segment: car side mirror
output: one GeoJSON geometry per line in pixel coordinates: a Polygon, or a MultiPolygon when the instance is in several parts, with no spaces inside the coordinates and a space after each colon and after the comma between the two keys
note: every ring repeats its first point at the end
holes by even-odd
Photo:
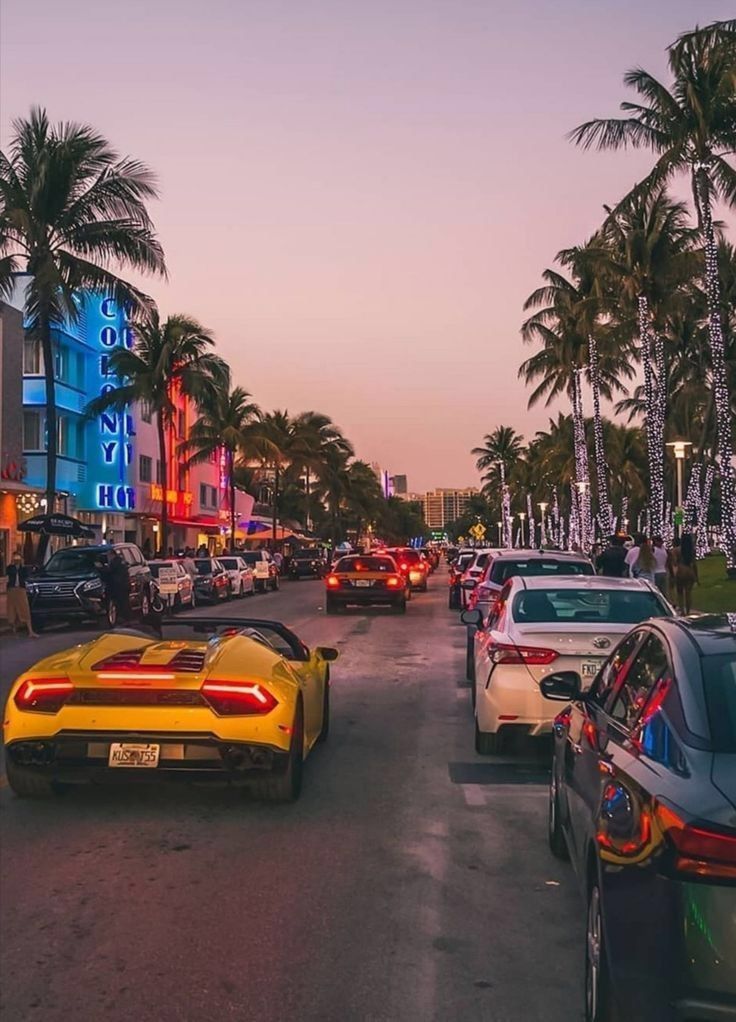
{"type": "Polygon", "coordinates": [[[463,589],[470,590],[474,589],[477,585],[477,581],[473,579],[467,579],[462,581],[461,585],[463,589]]]}
{"type": "Polygon", "coordinates": [[[540,689],[543,696],[549,700],[569,702],[584,698],[581,676],[575,671],[562,671],[545,676],[540,683],[540,689]]]}
{"type": "Polygon", "coordinates": [[[460,616],[462,623],[469,626],[473,626],[479,629],[482,627],[483,617],[482,611],[475,609],[471,610],[464,610],[460,616]]]}
{"type": "Polygon", "coordinates": [[[317,647],[316,652],[320,655],[323,660],[331,662],[336,661],[339,656],[339,652],[336,648],[330,647],[317,647]]]}

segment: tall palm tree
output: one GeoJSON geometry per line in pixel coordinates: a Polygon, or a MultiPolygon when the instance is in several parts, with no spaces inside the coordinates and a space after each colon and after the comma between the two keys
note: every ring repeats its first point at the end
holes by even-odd
{"type": "Polygon", "coordinates": [[[506,474],[510,473],[521,456],[523,449],[523,439],[513,427],[500,425],[491,432],[485,435],[483,439],[483,446],[472,449],[471,454],[476,457],[476,468],[482,475],[483,483],[491,484],[494,477],[494,469],[499,463],[503,463],[506,474]]]}
{"type": "Polygon", "coordinates": [[[114,297],[118,303],[146,304],[146,298],[117,274],[122,269],[161,275],[166,273],[163,254],[145,205],[157,196],[154,176],[143,163],[117,154],[108,141],[91,127],[68,122],[52,126],[44,109],[33,108],[28,119],[16,119],[7,153],[0,152],[0,296],[10,294],[18,271],[29,274],[24,296],[25,314],[30,334],[38,340],[43,355],[46,397],[46,500],[49,513],[55,508],[57,455],[58,450],[53,323],[76,322],[80,313],[73,296],[86,289],[114,297]]]}
{"type": "Polygon", "coordinates": [[[99,415],[108,408],[120,411],[128,405],[137,403],[155,414],[162,477],[161,522],[160,546],[165,552],[168,544],[168,520],[167,487],[169,456],[166,440],[167,429],[173,424],[177,408],[176,400],[179,395],[194,402],[197,407],[212,406],[217,391],[226,391],[229,386],[229,368],[221,358],[211,351],[214,341],[211,333],[196,320],[185,315],[172,315],[162,323],[155,305],[134,327],[136,341],[134,351],[123,347],[114,348],[110,355],[110,372],[120,379],[120,386],[90,402],[87,408],[88,415],[99,415]]]}
{"type": "Polygon", "coordinates": [[[268,469],[272,478],[272,529],[271,547],[274,551],[278,545],[276,538],[280,495],[284,471],[291,463],[294,450],[295,436],[294,421],[287,411],[276,410],[262,415],[251,431],[252,450],[264,468],[268,469]]]}
{"type": "Polygon", "coordinates": [[[718,441],[718,458],[721,486],[723,526],[728,567],[736,568],[736,478],[734,472],[732,418],[725,359],[716,229],[713,220],[713,204],[719,200],[736,207],[736,171],[726,159],[736,150],[736,20],[719,22],[680,37],[669,49],[669,67],[673,82],[670,89],[640,67],[625,73],[624,83],[637,91],[642,102],[620,104],[627,117],[599,119],[582,124],[571,133],[572,140],[586,148],[619,149],[630,146],[650,148],[658,157],[652,170],[635,191],[648,192],[665,184],[675,175],[684,171],[689,175],[699,224],[705,240],[708,323],[718,441]]]}
{"type": "Polygon", "coordinates": [[[224,454],[227,482],[231,543],[231,549],[235,548],[236,518],[236,461],[240,453],[249,449],[251,436],[250,431],[260,418],[260,411],[257,405],[250,400],[251,395],[240,386],[231,390],[218,388],[211,389],[202,401],[200,417],[192,425],[188,438],[179,446],[178,453],[186,458],[187,465],[202,463],[224,454]]]}
{"type": "Polygon", "coordinates": [[[312,511],[311,500],[312,478],[316,475],[318,479],[325,464],[325,455],[327,450],[336,450],[346,458],[352,457],[354,453],[352,445],[328,416],[315,411],[308,411],[300,414],[293,420],[294,438],[292,449],[293,459],[297,464],[299,472],[305,472],[306,528],[311,528],[312,511]]]}

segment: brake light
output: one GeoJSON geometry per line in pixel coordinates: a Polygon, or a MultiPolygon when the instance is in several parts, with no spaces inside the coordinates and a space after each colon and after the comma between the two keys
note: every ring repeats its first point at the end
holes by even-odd
{"type": "Polygon", "coordinates": [[[491,653],[493,662],[497,664],[509,664],[546,665],[551,663],[560,656],[557,651],[544,648],[521,646],[500,643],[493,646],[491,653]]]}
{"type": "Polygon", "coordinates": [[[257,683],[241,683],[233,681],[206,680],[200,691],[216,714],[223,716],[240,715],[264,715],[270,713],[278,704],[278,700],[266,689],[257,683]]]}
{"type": "Polygon", "coordinates": [[[399,566],[402,571],[404,571],[408,570],[409,565],[405,562],[402,562],[399,566]]]}
{"type": "Polygon", "coordinates": [[[326,583],[327,587],[331,588],[335,588],[339,587],[340,583],[338,576],[331,574],[326,577],[326,583]]]}
{"type": "Polygon", "coordinates": [[[56,678],[40,678],[26,679],[21,685],[15,695],[14,699],[18,709],[25,711],[51,713],[57,713],[62,707],[73,691],[73,684],[66,676],[56,678]]]}
{"type": "Polygon", "coordinates": [[[402,585],[402,579],[398,576],[389,576],[386,580],[386,586],[392,588],[396,588],[402,585]]]}
{"type": "Polygon", "coordinates": [[[736,879],[736,832],[726,833],[687,824],[676,812],[659,802],[655,809],[656,820],[664,834],[668,837],[676,853],[675,867],[678,871],[704,877],[736,879]]]}

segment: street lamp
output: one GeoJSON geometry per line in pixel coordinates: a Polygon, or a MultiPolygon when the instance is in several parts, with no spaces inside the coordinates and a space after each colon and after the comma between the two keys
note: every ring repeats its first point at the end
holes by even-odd
{"type": "MultiPolygon", "coordinates": [[[[692,447],[692,442],[681,440],[670,442],[665,445],[672,448],[676,462],[677,484],[677,503],[678,509],[682,509],[683,505],[683,481],[684,461],[687,455],[687,448],[692,447]]],[[[678,535],[681,527],[677,524],[678,535]]]]}
{"type": "Polygon", "coordinates": [[[549,505],[548,502],[539,502],[538,505],[541,513],[540,544],[543,548],[547,540],[546,529],[546,511],[549,505]]]}
{"type": "Polygon", "coordinates": [[[526,547],[525,546],[525,520],[527,516],[527,512],[518,512],[520,520],[520,543],[522,548],[526,547]]]}
{"type": "Polygon", "coordinates": [[[501,520],[496,522],[498,529],[498,542],[499,548],[503,546],[503,521],[501,520]]]}

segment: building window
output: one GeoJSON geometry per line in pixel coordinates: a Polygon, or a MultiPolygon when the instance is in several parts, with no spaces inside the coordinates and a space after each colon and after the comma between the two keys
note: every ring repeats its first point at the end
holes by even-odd
{"type": "Polygon", "coordinates": [[[152,411],[150,403],[145,401],[141,401],[139,406],[141,418],[143,422],[150,424],[152,420],[152,411]]]}
{"type": "Polygon", "coordinates": [[[217,504],[217,489],[205,483],[200,483],[200,506],[204,508],[216,508],[217,504]]]}
{"type": "Polygon", "coordinates": [[[24,374],[33,375],[39,375],[43,374],[43,361],[40,342],[38,339],[25,336],[23,346],[23,370],[24,374]]]}
{"type": "Polygon", "coordinates": [[[27,451],[37,451],[42,450],[41,433],[41,417],[39,412],[29,412],[27,411],[23,413],[23,449],[27,451]]]}
{"type": "Polygon", "coordinates": [[[139,460],[139,473],[140,481],[148,483],[152,482],[152,458],[145,455],[140,455],[139,460]]]}

